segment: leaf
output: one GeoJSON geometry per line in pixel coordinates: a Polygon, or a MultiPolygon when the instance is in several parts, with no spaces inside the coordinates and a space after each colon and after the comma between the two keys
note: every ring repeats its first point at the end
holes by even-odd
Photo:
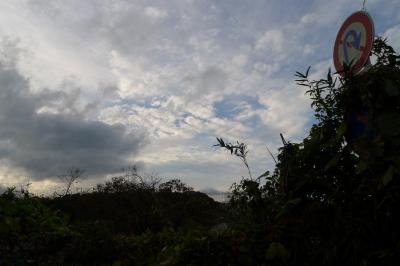
{"type": "Polygon", "coordinates": [[[396,85],[394,81],[390,80],[386,80],[385,83],[385,90],[388,95],[388,96],[392,97],[399,96],[400,92],[399,93],[399,89],[396,85]]]}
{"type": "Polygon", "coordinates": [[[326,171],[335,166],[336,166],[340,159],[340,154],[335,155],[329,162],[328,162],[324,168],[324,171],[326,171]]]}
{"type": "Polygon", "coordinates": [[[256,179],[261,179],[263,177],[267,177],[270,173],[271,172],[267,171],[265,172],[256,179]]]}
{"type": "Polygon", "coordinates": [[[293,199],[292,199],[286,202],[287,205],[291,206],[295,206],[297,205],[302,201],[301,198],[295,198],[293,199]]]}
{"type": "Polygon", "coordinates": [[[309,72],[311,68],[311,66],[309,66],[306,72],[306,75],[304,76],[308,77],[309,72]]]}
{"type": "Polygon", "coordinates": [[[382,179],[383,185],[385,186],[392,180],[394,171],[394,167],[392,166],[390,166],[386,172],[382,179]]]}
{"type": "Polygon", "coordinates": [[[269,260],[274,260],[279,259],[285,261],[289,258],[289,253],[285,247],[281,243],[277,242],[272,242],[269,247],[266,253],[266,259],[269,260]]]}
{"type": "Polygon", "coordinates": [[[298,85],[308,87],[310,87],[310,85],[306,84],[298,83],[298,85]]]}
{"type": "Polygon", "coordinates": [[[399,134],[400,134],[400,118],[398,114],[393,112],[391,113],[385,113],[381,115],[377,118],[377,124],[381,132],[384,136],[395,136],[399,134]]]}
{"type": "Polygon", "coordinates": [[[327,80],[329,85],[331,85],[333,81],[332,78],[331,73],[331,69],[330,67],[327,75],[327,80]]]}
{"type": "Polygon", "coordinates": [[[344,136],[347,130],[347,126],[346,123],[342,123],[338,129],[337,132],[337,137],[340,138],[344,136]]]}
{"type": "Polygon", "coordinates": [[[368,167],[368,164],[363,160],[359,160],[361,161],[357,164],[356,169],[356,173],[359,174],[363,173],[368,167]]]}

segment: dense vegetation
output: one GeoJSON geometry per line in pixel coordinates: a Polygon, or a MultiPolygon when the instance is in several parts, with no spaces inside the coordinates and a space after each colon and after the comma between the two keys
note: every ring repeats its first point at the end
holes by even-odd
{"type": "Polygon", "coordinates": [[[167,242],[177,241],[188,232],[201,231],[206,231],[227,220],[228,213],[223,204],[217,203],[205,194],[195,191],[176,179],[160,184],[134,180],[129,176],[114,177],[109,183],[99,185],[90,192],[75,194],[67,194],[62,196],[49,198],[41,198],[31,195],[27,190],[17,191],[10,189],[0,196],[0,264],[16,265],[39,264],[107,265],[120,262],[124,264],[157,264],[161,261],[156,257],[167,242]]]}
{"type": "Polygon", "coordinates": [[[120,178],[99,186],[89,193],[68,195],[52,198],[37,198],[26,192],[17,195],[12,189],[0,196],[0,265],[54,265],[58,264],[89,265],[399,265],[400,256],[400,58],[382,39],[376,39],[373,52],[378,62],[358,75],[332,76],[330,71],[325,79],[314,81],[309,78],[309,72],[296,74],[298,84],[305,87],[312,100],[316,121],[307,137],[300,144],[284,140],[277,157],[275,170],[253,179],[247,164],[247,147],[244,143],[231,144],[218,137],[218,144],[240,158],[249,171],[249,176],[232,185],[232,193],[229,204],[218,204],[202,193],[195,192],[177,180],[155,186],[120,178]]]}

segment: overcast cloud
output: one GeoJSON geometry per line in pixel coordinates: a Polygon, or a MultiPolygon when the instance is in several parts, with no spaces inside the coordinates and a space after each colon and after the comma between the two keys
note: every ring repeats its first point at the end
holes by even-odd
{"type": "MultiPolygon", "coordinates": [[[[295,85],[293,73],[312,65],[312,75],[325,75],[331,65],[332,47],[338,29],[346,17],[361,8],[362,1],[286,0],[256,1],[130,0],[51,0],[5,0],[0,2],[0,39],[4,40],[0,45],[0,154],[3,183],[22,182],[31,178],[42,188],[54,180],[53,176],[73,165],[84,168],[93,180],[100,182],[104,175],[133,162],[140,162],[144,171],[167,177],[180,178],[196,188],[213,188],[224,190],[247,173],[239,161],[214,148],[215,137],[224,137],[232,141],[238,139],[250,145],[249,161],[255,175],[273,167],[273,162],[266,151],[266,144],[275,154],[280,144],[279,132],[283,133],[288,140],[298,141],[305,137],[313,121],[310,103],[302,88],[295,85]]],[[[369,0],[366,7],[376,22],[376,34],[386,36],[396,49],[400,49],[400,2],[396,0],[369,0]]]]}
{"type": "MultiPolygon", "coordinates": [[[[93,175],[106,174],[118,171],[130,163],[131,158],[147,141],[146,135],[140,130],[129,130],[122,124],[109,125],[99,121],[87,121],[79,109],[76,95],[70,94],[60,91],[51,91],[44,89],[35,93],[31,90],[29,80],[21,76],[15,68],[15,62],[4,60],[0,65],[0,160],[10,166],[24,170],[31,180],[53,178],[64,173],[71,167],[78,167],[93,175]]],[[[3,51],[9,58],[18,58],[18,50],[11,46],[17,44],[10,42],[3,44],[9,48],[3,51]]],[[[70,93],[79,94],[79,90],[70,93]]]]}

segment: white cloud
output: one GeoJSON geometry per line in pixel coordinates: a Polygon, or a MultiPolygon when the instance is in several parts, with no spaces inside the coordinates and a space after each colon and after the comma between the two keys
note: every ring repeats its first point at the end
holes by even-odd
{"type": "Polygon", "coordinates": [[[168,16],[168,12],[165,10],[150,6],[150,7],[145,8],[145,13],[146,15],[154,18],[157,19],[157,20],[166,18],[168,16]]]}
{"type": "Polygon", "coordinates": [[[311,55],[316,51],[319,46],[320,45],[314,44],[315,45],[310,44],[306,44],[303,49],[303,54],[306,55],[311,55]]]}
{"type": "Polygon", "coordinates": [[[317,15],[319,14],[314,13],[310,13],[305,15],[301,18],[301,23],[305,24],[318,23],[318,22],[320,18],[321,17],[317,15]]]}
{"type": "Polygon", "coordinates": [[[234,56],[232,60],[233,63],[239,67],[243,67],[248,61],[248,57],[246,55],[242,54],[237,54],[239,55],[234,56]]]}
{"type": "Polygon", "coordinates": [[[284,42],[284,35],[281,30],[273,29],[275,30],[270,30],[265,32],[256,42],[255,47],[255,49],[260,50],[267,50],[271,52],[278,52],[278,53],[282,51],[284,42]]]}
{"type": "MultiPolygon", "coordinates": [[[[216,136],[248,142],[253,156],[252,164],[255,169],[264,168],[266,159],[265,143],[273,150],[280,146],[279,131],[292,140],[299,140],[304,136],[311,118],[309,103],[302,89],[294,86],[293,73],[313,65],[313,76],[324,75],[331,64],[332,44],[341,23],[352,12],[359,9],[362,4],[345,0],[331,1],[309,0],[287,6],[287,1],[234,1],[228,4],[223,1],[197,1],[87,0],[55,1],[37,0],[5,0],[0,3],[0,34],[19,40],[17,47],[23,51],[22,58],[1,59],[16,63],[16,69],[29,79],[35,91],[64,92],[62,102],[71,104],[44,106],[39,112],[56,114],[65,113],[78,115],[87,120],[96,120],[109,124],[120,123],[130,129],[146,130],[151,142],[139,156],[149,167],[170,175],[184,177],[189,184],[199,187],[203,184],[227,188],[233,179],[246,174],[234,159],[211,148],[216,136]],[[244,100],[235,100],[235,106],[216,108],[215,104],[236,96],[244,100]]],[[[367,5],[376,18],[385,22],[375,21],[388,36],[391,44],[399,48],[398,26],[400,22],[394,15],[398,2],[394,0],[374,1],[367,5]]]]}
{"type": "Polygon", "coordinates": [[[302,133],[305,126],[309,119],[308,115],[310,110],[309,107],[310,102],[304,94],[304,92],[301,88],[291,85],[280,90],[270,91],[259,99],[268,109],[259,111],[260,118],[266,126],[274,128],[283,133],[289,138],[298,138],[300,133],[302,133]]]}
{"type": "Polygon", "coordinates": [[[253,67],[254,69],[255,70],[264,74],[264,73],[268,76],[269,76],[275,73],[279,70],[281,66],[278,64],[277,63],[269,64],[257,62],[258,63],[255,63],[253,67]]]}
{"type": "Polygon", "coordinates": [[[389,44],[393,46],[393,47],[397,53],[400,53],[400,24],[398,25],[397,25],[388,29],[383,35],[384,38],[385,36],[388,40],[389,44]]]}

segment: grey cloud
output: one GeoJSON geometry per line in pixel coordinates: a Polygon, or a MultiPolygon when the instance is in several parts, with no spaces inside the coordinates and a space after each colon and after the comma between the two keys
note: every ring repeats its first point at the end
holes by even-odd
{"type": "Polygon", "coordinates": [[[131,8],[120,14],[115,19],[111,19],[111,23],[107,25],[106,32],[113,44],[117,49],[125,54],[132,54],[137,55],[143,52],[150,44],[154,45],[159,37],[160,29],[158,25],[158,21],[154,20],[150,17],[143,13],[143,11],[135,8],[131,8]]]}
{"type": "Polygon", "coordinates": [[[48,23],[52,21],[60,26],[71,28],[75,34],[84,40],[96,42],[106,43],[112,47],[109,48],[117,51],[125,56],[141,56],[146,53],[155,48],[162,38],[164,21],[167,16],[165,10],[149,6],[146,2],[142,3],[138,2],[124,1],[91,0],[87,1],[68,1],[68,2],[57,0],[52,2],[41,0],[29,0],[29,7],[33,12],[42,16],[48,23]]]}
{"type": "Polygon", "coordinates": [[[222,92],[225,86],[228,76],[223,70],[217,67],[209,67],[202,72],[197,75],[192,75],[188,76],[183,79],[183,88],[186,95],[186,100],[195,100],[207,95],[213,92],[218,91],[222,92]]]}
{"type": "Polygon", "coordinates": [[[131,132],[122,125],[109,125],[101,122],[85,120],[83,116],[73,112],[66,113],[55,113],[37,112],[39,110],[52,105],[63,104],[63,100],[69,104],[73,104],[68,96],[61,92],[51,92],[47,90],[37,93],[32,93],[29,87],[29,82],[20,75],[17,70],[0,64],[0,159],[4,159],[9,162],[11,166],[23,168],[34,178],[38,179],[57,175],[63,173],[71,166],[79,167],[85,169],[88,174],[103,174],[113,172],[129,164],[130,156],[136,154],[145,143],[146,139],[143,132],[131,132]]]}
{"type": "Polygon", "coordinates": [[[4,193],[7,189],[7,187],[0,184],[0,195],[4,193]]]}

